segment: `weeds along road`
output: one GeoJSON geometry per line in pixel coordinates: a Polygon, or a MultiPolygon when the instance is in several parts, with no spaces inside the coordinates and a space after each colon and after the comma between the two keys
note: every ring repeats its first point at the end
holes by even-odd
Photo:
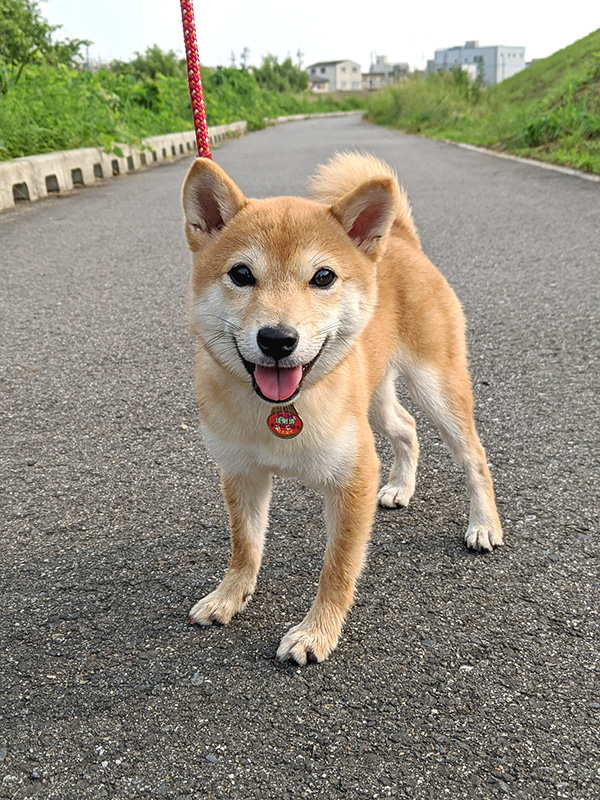
{"type": "MultiPolygon", "coordinates": [[[[216,469],[201,444],[191,380],[193,345],[187,329],[186,296],[190,261],[183,241],[179,193],[189,160],[0,216],[1,476],[0,797],[5,798],[357,798],[599,798],[599,704],[598,438],[599,188],[595,183],[366,125],[354,117],[292,123],[232,141],[214,154],[249,196],[303,192],[306,176],[335,150],[361,148],[386,159],[396,168],[410,195],[425,250],[447,277],[463,302],[467,314],[478,427],[491,463],[506,540],[505,548],[485,557],[467,552],[461,540],[468,516],[465,483],[427,421],[417,412],[421,457],[415,501],[403,512],[378,511],[368,561],[341,643],[328,662],[303,668],[273,663],[277,644],[288,627],[302,618],[313,598],[324,546],[320,499],[291,481],[276,480],[268,540],[257,593],[245,613],[226,628],[199,629],[186,624],[189,607],[219,581],[229,556],[227,522],[216,469]]],[[[381,443],[383,469],[389,468],[390,450],[381,443]]]]}

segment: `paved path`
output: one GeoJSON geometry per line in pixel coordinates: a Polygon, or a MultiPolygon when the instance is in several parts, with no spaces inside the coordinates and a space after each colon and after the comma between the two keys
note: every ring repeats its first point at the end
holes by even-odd
{"type": "Polygon", "coordinates": [[[468,553],[461,542],[468,508],[464,482],[427,422],[418,416],[422,453],[415,501],[405,512],[378,511],[367,567],[339,647],[328,662],[302,669],[272,661],[280,636],[306,612],[314,594],[324,543],[320,502],[308,491],[278,480],[260,585],[250,608],[227,628],[204,630],[186,626],[187,609],[219,580],[228,558],[227,523],[215,469],[200,442],[190,374],[193,349],[185,321],[188,259],[181,231],[180,188],[189,161],[0,215],[0,420],[2,568],[0,572],[0,798],[18,798],[329,798],[600,798],[599,704],[598,377],[600,191],[593,183],[345,119],[291,123],[226,144],[215,156],[250,196],[303,192],[305,177],[335,149],[361,148],[384,157],[397,169],[409,192],[425,249],[455,287],[467,310],[478,425],[491,462],[507,544],[489,557],[468,553]]]}

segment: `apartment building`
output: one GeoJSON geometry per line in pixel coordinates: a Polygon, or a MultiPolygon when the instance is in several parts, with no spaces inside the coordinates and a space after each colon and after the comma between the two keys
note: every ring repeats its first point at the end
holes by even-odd
{"type": "Polygon", "coordinates": [[[501,45],[481,47],[476,40],[466,42],[464,46],[458,46],[445,49],[436,50],[434,58],[428,62],[427,68],[428,72],[435,72],[460,68],[468,72],[474,77],[480,77],[484,86],[490,86],[496,84],[520,71],[525,68],[525,48],[518,46],[509,47],[501,45]]]}

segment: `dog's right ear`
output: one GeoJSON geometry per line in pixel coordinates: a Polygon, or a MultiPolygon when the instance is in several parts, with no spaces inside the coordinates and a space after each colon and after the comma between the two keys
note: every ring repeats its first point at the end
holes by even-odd
{"type": "Polygon", "coordinates": [[[182,196],[186,225],[186,234],[190,251],[199,250],[211,236],[223,228],[239,210],[247,204],[247,200],[241,191],[220,167],[208,158],[197,158],[191,167],[184,183],[182,196]]]}

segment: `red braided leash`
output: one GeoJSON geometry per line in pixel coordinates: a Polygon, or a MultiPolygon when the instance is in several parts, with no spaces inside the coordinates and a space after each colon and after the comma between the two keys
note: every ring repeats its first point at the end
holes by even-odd
{"type": "Polygon", "coordinates": [[[212,159],[205,109],[198,52],[192,0],[180,0],[186,55],[188,85],[193,115],[197,146],[198,156],[212,159]]]}

